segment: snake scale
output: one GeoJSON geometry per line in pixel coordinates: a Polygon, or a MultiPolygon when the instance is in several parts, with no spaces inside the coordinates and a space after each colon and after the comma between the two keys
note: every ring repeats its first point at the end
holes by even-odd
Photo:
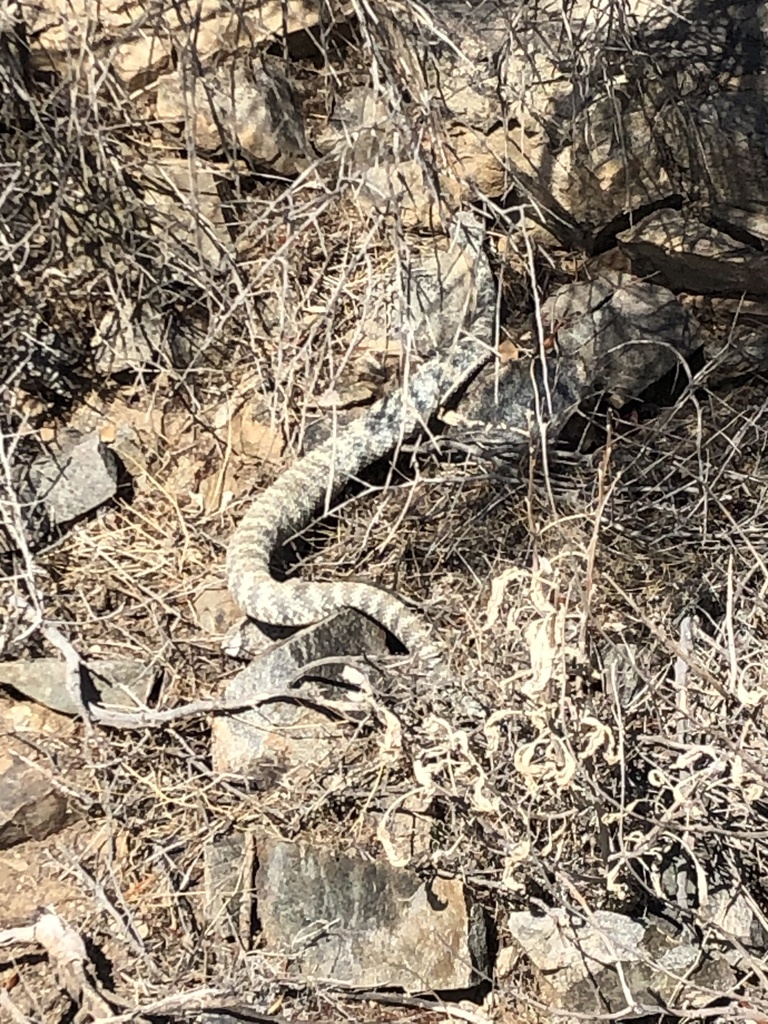
{"type": "Polygon", "coordinates": [[[496,287],[490,264],[483,248],[484,230],[474,215],[463,213],[453,218],[452,245],[457,259],[466,261],[473,287],[463,324],[456,324],[449,346],[429,359],[394,393],[378,401],[368,411],[322,445],[297,460],[254,500],[230,540],[226,563],[228,588],[245,615],[261,623],[284,626],[307,626],[346,608],[356,609],[385,627],[409,649],[431,650],[424,621],[397,596],[373,585],[357,581],[314,582],[297,579],[277,581],[269,568],[274,552],[308,523],[326,501],[367,466],[390,452],[404,439],[414,434],[493,354],[496,308],[496,287]]]}

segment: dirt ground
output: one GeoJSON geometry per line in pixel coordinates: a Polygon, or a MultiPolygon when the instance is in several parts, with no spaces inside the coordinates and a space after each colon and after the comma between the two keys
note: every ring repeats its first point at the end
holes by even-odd
{"type": "MultiPolygon", "coordinates": [[[[424,877],[460,877],[486,913],[497,952],[510,948],[508,914],[530,905],[620,912],[639,920],[660,912],[694,933],[703,952],[739,953],[737,996],[757,1021],[768,1015],[764,963],[707,915],[709,893],[739,893],[767,930],[765,801],[768,767],[765,504],[767,490],[768,382],[756,372],[716,381],[706,365],[615,410],[603,400],[586,409],[563,443],[504,462],[425,436],[403,447],[395,465],[375,466],[325,521],[313,523],[288,551],[290,570],[312,579],[361,577],[397,591],[420,607],[448,652],[455,687],[442,691],[409,659],[389,659],[376,678],[376,700],[390,724],[369,710],[325,773],[287,771],[277,785],[223,777],[211,767],[211,710],[135,727],[87,727],[2,687],[0,711],[4,741],[67,800],[68,821],[46,838],[14,845],[0,854],[1,930],[32,923],[41,908],[51,907],[84,939],[93,983],[110,1002],[113,1022],[190,1020],[198,1009],[246,1004],[257,1021],[526,1021],[544,1014],[531,969],[515,957],[476,990],[449,1001],[300,984],[258,938],[224,939],[206,909],[204,851],[218,837],[256,834],[382,856],[375,815],[411,792],[430,821],[428,848],[413,865],[424,877]],[[386,747],[396,723],[399,745],[386,747]]],[[[116,499],[46,543],[13,553],[1,581],[0,653],[4,661],[57,656],[39,624],[54,624],[85,659],[124,658],[148,667],[155,681],[145,703],[155,713],[220,696],[241,665],[221,652],[221,639],[239,616],[224,588],[225,547],[250,498],[303,451],[398,384],[403,353],[384,330],[393,265],[426,244],[424,235],[362,208],[355,190],[261,175],[238,163],[240,233],[231,263],[213,269],[182,246],[159,256],[141,225],[98,228],[126,262],[48,264],[50,237],[68,237],[61,208],[45,206],[25,264],[11,245],[3,257],[2,339],[9,429],[3,433],[2,470],[7,484],[15,446],[93,430],[118,453],[125,473],[116,499]],[[84,377],[80,355],[58,368],[55,388],[20,348],[19,310],[40,309],[60,337],[91,339],[104,311],[145,290],[156,292],[173,344],[131,370],[84,377]],[[19,595],[39,616],[33,625],[14,601],[19,595]]],[[[595,272],[586,255],[563,250],[541,231],[532,258],[508,224],[489,229],[489,248],[502,288],[501,341],[511,359],[529,354],[536,301],[560,285],[595,272]]],[[[64,1022],[81,1019],[44,953],[1,946],[0,1021],[64,1022]]],[[[29,129],[5,138],[4,166],[12,166],[30,139],[62,177],[61,144],[29,129]]],[[[145,153],[105,131],[103,172],[117,152],[127,182],[145,153]]],[[[42,122],[61,131],[63,109],[54,103],[42,122]]],[[[726,343],[731,324],[713,319],[710,329],[726,343]]]]}

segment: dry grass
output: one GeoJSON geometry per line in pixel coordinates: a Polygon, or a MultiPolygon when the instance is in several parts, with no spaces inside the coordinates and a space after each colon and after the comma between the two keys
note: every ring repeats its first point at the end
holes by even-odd
{"type": "MultiPolygon", "coordinates": [[[[78,925],[110,961],[116,991],[144,1008],[167,992],[241,994],[260,1007],[289,1003],[314,1020],[356,1015],[340,994],[296,989],[277,960],[221,942],[204,920],[201,886],[203,845],[214,837],[250,830],[380,852],[370,814],[411,793],[434,817],[430,849],[417,868],[460,875],[494,918],[503,942],[506,910],[531,905],[664,913],[699,930],[703,947],[739,948],[706,919],[707,897],[718,888],[743,895],[762,922],[768,909],[763,867],[768,734],[765,710],[766,634],[765,466],[768,407],[762,379],[714,392],[703,376],[671,407],[642,422],[616,420],[593,454],[519,468],[438,458],[430,446],[402,454],[399,474],[348,499],[299,568],[317,578],[363,575],[421,602],[450,651],[456,689],[437,693],[427,677],[398,662],[384,667],[376,697],[402,725],[400,755],[383,760],[381,721],[373,712],[356,727],[328,775],[293,776],[266,792],[223,781],[210,771],[209,722],[200,717],[155,730],[99,730],[89,743],[58,757],[58,770],[87,819],[49,854],[63,878],[74,871],[85,901],[78,925]]],[[[285,442],[286,464],[318,422],[328,424],[327,398],[369,372],[374,393],[394,382],[404,353],[395,347],[361,355],[371,322],[388,318],[401,267],[430,242],[407,235],[401,222],[364,210],[354,181],[267,181],[237,162],[221,167],[240,190],[230,209],[240,230],[233,251],[215,270],[181,242],[161,249],[140,201],[143,153],[174,150],[156,126],[139,120],[127,94],[93,94],[92,84],[72,101],[63,85],[32,102],[45,133],[22,132],[35,146],[2,157],[21,174],[13,190],[25,218],[45,218],[44,242],[22,261],[20,238],[4,238],[3,277],[17,288],[1,308],[8,373],[1,385],[13,400],[4,451],[45,422],[82,422],[84,407],[107,421],[140,410],[131,424],[147,462],[133,498],[78,526],[50,550],[21,552],[1,586],[4,598],[18,591],[64,628],[83,655],[135,657],[163,671],[159,708],[218,693],[235,669],[195,618],[194,599],[200,588],[222,582],[223,547],[249,491],[275,475],[280,464],[245,457],[216,410],[244,403],[241,380],[252,378],[265,425],[285,442]],[[38,313],[65,338],[91,337],[105,309],[147,290],[153,293],[171,331],[195,342],[191,357],[158,356],[156,365],[127,384],[97,382],[60,346],[54,387],[45,375],[50,351],[21,317],[38,313]],[[100,239],[96,279],[78,263],[70,276],[47,273],[50,240],[74,237],[63,205],[27,204],[39,151],[60,197],[120,167],[112,189],[135,205],[100,239]],[[62,125],[68,117],[76,137],[94,142],[67,164],[62,125]],[[214,501],[201,484],[220,473],[214,501]]],[[[328,60],[335,74],[363,77],[372,59],[392,87],[407,71],[393,63],[371,19],[358,39],[328,60]]],[[[409,150],[426,164],[441,158],[431,109],[409,121],[402,98],[389,96],[409,150]]],[[[42,654],[39,640],[10,612],[2,625],[3,655],[42,654]]],[[[500,265],[517,297],[537,291],[509,250],[500,265]]],[[[746,959],[745,982],[758,1009],[768,1007],[762,963],[746,959]]],[[[551,274],[569,274],[561,253],[535,253],[551,274]]],[[[426,1010],[377,1009],[391,1021],[426,1010]]]]}

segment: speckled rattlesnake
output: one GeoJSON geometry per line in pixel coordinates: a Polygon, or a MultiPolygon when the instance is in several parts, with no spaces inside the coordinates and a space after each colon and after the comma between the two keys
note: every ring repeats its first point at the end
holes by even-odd
{"type": "Polygon", "coordinates": [[[395,595],[366,583],[349,581],[325,583],[299,580],[276,581],[270,571],[272,552],[306,524],[327,498],[367,466],[389,452],[431,418],[441,404],[492,355],[496,312],[496,289],[491,267],[483,250],[484,230],[474,216],[460,213],[454,220],[452,245],[457,259],[466,261],[474,287],[463,326],[457,323],[449,350],[439,351],[413,374],[399,391],[377,402],[367,412],[321,446],[299,459],[254,500],[233,536],[227,552],[227,578],[230,591],[242,610],[252,619],[272,625],[303,626],[323,619],[344,608],[357,609],[388,629],[408,647],[423,650],[428,636],[423,620],[395,595]]]}

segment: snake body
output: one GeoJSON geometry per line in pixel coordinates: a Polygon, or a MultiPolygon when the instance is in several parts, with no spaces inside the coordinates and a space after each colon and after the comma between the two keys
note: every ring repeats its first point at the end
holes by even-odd
{"type": "Polygon", "coordinates": [[[426,424],[446,399],[466,382],[479,367],[492,356],[497,293],[491,268],[482,246],[485,232],[472,215],[460,214],[454,219],[453,244],[457,259],[467,261],[473,285],[465,322],[456,326],[449,346],[424,363],[397,391],[374,404],[367,412],[325,443],[296,461],[253,501],[229,543],[226,563],[228,586],[234,599],[249,618],[272,625],[304,626],[324,619],[346,607],[358,610],[386,628],[410,649],[423,648],[428,634],[421,618],[394,594],[370,584],[355,581],[315,582],[293,579],[277,581],[269,568],[274,552],[306,524],[344,484],[426,424]]]}

